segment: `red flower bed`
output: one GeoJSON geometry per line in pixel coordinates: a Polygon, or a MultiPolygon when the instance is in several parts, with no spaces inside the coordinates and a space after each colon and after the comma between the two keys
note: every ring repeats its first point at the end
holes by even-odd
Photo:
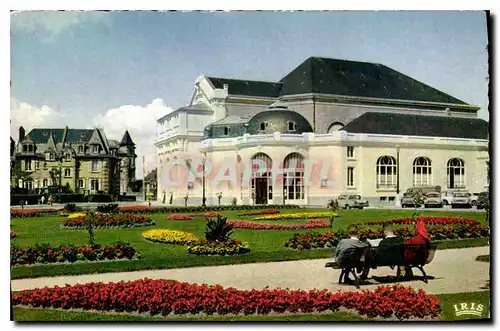
{"type": "Polygon", "coordinates": [[[311,220],[304,223],[294,224],[275,224],[263,223],[248,221],[228,221],[227,223],[232,225],[234,229],[235,228],[251,229],[260,230],[297,230],[301,229],[324,228],[329,228],[330,224],[328,220],[316,220],[311,220]]]}
{"type": "Polygon", "coordinates": [[[389,286],[378,286],[374,291],[346,292],[331,292],[327,290],[290,290],[278,289],[248,290],[226,289],[219,285],[214,286],[183,283],[166,280],[141,279],[136,281],[112,283],[90,283],[22,291],[12,295],[12,304],[34,307],[126,312],[148,312],[152,315],[176,315],[204,313],[208,315],[217,314],[222,315],[243,313],[247,315],[257,314],[264,315],[271,313],[302,313],[338,311],[340,307],[354,310],[361,315],[387,318],[393,316],[401,320],[411,318],[438,317],[440,312],[439,302],[436,296],[430,295],[421,290],[416,291],[412,288],[399,285],[389,286]]]}
{"type": "Polygon", "coordinates": [[[276,214],[280,213],[280,211],[276,209],[268,209],[266,210],[258,211],[254,212],[250,212],[241,214],[238,215],[240,216],[250,216],[263,215],[276,214]]]}
{"type": "Polygon", "coordinates": [[[11,218],[22,217],[36,217],[43,216],[50,213],[55,213],[59,211],[58,209],[26,209],[22,210],[20,209],[11,209],[10,213],[11,217],[11,218]]]}
{"type": "Polygon", "coordinates": [[[192,217],[190,215],[186,214],[171,214],[166,218],[169,220],[192,220],[192,217]]]}
{"type": "MultiPolygon", "coordinates": [[[[138,227],[155,225],[156,223],[150,217],[124,213],[120,213],[116,214],[96,214],[96,218],[94,222],[94,226],[99,228],[114,227],[138,227]]],[[[85,228],[86,216],[82,216],[72,219],[65,220],[61,223],[61,227],[66,228],[77,229],[81,229],[85,228]]]]}
{"type": "Polygon", "coordinates": [[[17,236],[16,232],[12,231],[10,233],[10,237],[11,239],[17,236]]]}
{"type": "MultiPolygon", "coordinates": [[[[427,224],[432,225],[441,225],[464,224],[481,224],[478,220],[470,218],[450,217],[446,217],[442,216],[438,217],[430,216],[421,216],[417,218],[417,219],[427,224]]],[[[397,219],[366,222],[362,224],[368,225],[372,225],[395,224],[410,224],[414,223],[413,218],[401,218],[397,219]]]]}
{"type": "Polygon", "coordinates": [[[114,243],[116,244],[101,246],[102,245],[88,246],[84,246],[64,245],[53,247],[48,244],[42,244],[24,248],[19,248],[13,247],[11,250],[11,265],[22,265],[38,263],[73,262],[80,260],[87,260],[91,261],[98,260],[132,259],[137,253],[134,247],[127,243],[121,242],[114,243]]]}
{"type": "Polygon", "coordinates": [[[150,211],[153,209],[147,206],[120,206],[119,209],[121,211],[150,211]]]}

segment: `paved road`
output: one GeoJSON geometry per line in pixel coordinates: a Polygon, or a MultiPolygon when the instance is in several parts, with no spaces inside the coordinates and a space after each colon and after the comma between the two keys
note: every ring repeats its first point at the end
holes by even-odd
{"type": "MultiPolygon", "coordinates": [[[[220,284],[225,287],[232,287],[242,289],[261,289],[267,286],[271,288],[310,289],[328,289],[334,291],[350,291],[356,288],[350,286],[337,284],[340,271],[323,267],[329,259],[306,260],[221,266],[127,272],[45,278],[21,279],[12,281],[12,291],[39,288],[39,287],[92,282],[111,282],[136,280],[141,278],[170,279],[195,283],[220,284]]],[[[478,291],[490,278],[489,263],[474,261],[478,255],[489,254],[490,247],[476,247],[470,248],[441,250],[437,251],[433,261],[425,268],[428,275],[434,277],[427,285],[420,279],[402,283],[433,294],[467,292],[478,291]]],[[[396,274],[390,268],[384,267],[372,271],[369,275],[381,277],[396,274]]],[[[374,289],[379,283],[374,279],[368,279],[373,285],[363,285],[361,289],[374,289]]],[[[418,275],[419,271],[415,269],[415,274],[418,275]]]]}

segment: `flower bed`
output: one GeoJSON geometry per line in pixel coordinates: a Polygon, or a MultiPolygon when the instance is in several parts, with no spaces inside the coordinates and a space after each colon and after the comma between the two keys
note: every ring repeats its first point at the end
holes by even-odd
{"type": "Polygon", "coordinates": [[[12,231],[10,233],[10,237],[11,239],[16,237],[17,236],[16,232],[12,231]]]}
{"type": "MultiPolygon", "coordinates": [[[[93,222],[94,227],[100,228],[121,227],[119,228],[132,227],[138,227],[151,226],[157,224],[150,217],[131,214],[124,214],[120,213],[118,214],[95,214],[94,224],[93,222]]],[[[64,220],[61,224],[61,227],[65,228],[74,229],[84,229],[87,215],[83,214],[68,220],[64,220]]]]}
{"type": "Polygon", "coordinates": [[[169,220],[192,220],[192,219],[191,215],[185,214],[171,214],[166,218],[169,220]]]}
{"type": "Polygon", "coordinates": [[[281,214],[267,215],[254,218],[252,219],[255,220],[276,220],[297,219],[309,219],[330,217],[335,216],[339,216],[335,213],[331,212],[304,212],[302,213],[297,213],[281,214]]]}
{"type": "Polygon", "coordinates": [[[223,215],[217,212],[204,212],[206,213],[198,214],[193,214],[189,216],[194,217],[206,217],[210,218],[214,217],[215,218],[223,215]]]}
{"type": "Polygon", "coordinates": [[[251,212],[240,214],[238,215],[241,216],[253,216],[264,215],[279,214],[280,212],[279,210],[275,209],[268,209],[264,210],[255,212],[251,212]]]}
{"type": "Polygon", "coordinates": [[[228,224],[232,225],[234,229],[235,228],[249,229],[260,230],[297,230],[301,229],[324,228],[329,228],[330,224],[328,220],[310,220],[305,223],[295,224],[276,224],[262,223],[250,221],[228,221],[228,224]]]}
{"type": "Polygon", "coordinates": [[[68,245],[64,245],[53,247],[48,244],[43,244],[25,248],[19,248],[13,247],[11,250],[11,265],[22,265],[40,263],[73,262],[80,261],[112,260],[121,259],[131,259],[138,256],[137,252],[133,246],[127,243],[118,242],[111,245],[80,246],[68,245]]]}
{"type": "Polygon", "coordinates": [[[194,243],[199,241],[198,237],[191,233],[177,230],[159,229],[155,229],[146,231],[141,234],[143,238],[151,241],[169,244],[173,244],[186,245],[194,243]]]}
{"type": "MultiPolygon", "coordinates": [[[[460,239],[489,237],[489,231],[488,227],[484,225],[468,224],[453,224],[448,226],[438,225],[431,225],[427,226],[427,230],[432,240],[439,240],[460,239]]],[[[330,232],[321,234],[319,233],[305,233],[295,234],[284,243],[284,246],[295,249],[303,249],[322,248],[335,247],[340,239],[344,239],[348,237],[345,231],[339,231],[334,233],[330,232]]],[[[376,239],[385,237],[382,229],[374,230],[372,229],[360,230],[360,237],[368,239],[376,239]]],[[[408,227],[394,228],[395,235],[406,240],[412,236],[416,235],[415,230],[408,227]]]]}
{"type": "Polygon", "coordinates": [[[198,255],[229,255],[242,254],[246,253],[250,251],[249,247],[247,243],[243,243],[238,240],[216,241],[211,241],[203,240],[189,246],[187,250],[188,253],[198,255]]]}
{"type": "Polygon", "coordinates": [[[412,318],[437,318],[441,312],[437,296],[427,294],[422,290],[415,291],[413,288],[400,285],[386,286],[379,286],[372,291],[331,292],[327,290],[295,290],[273,289],[251,290],[226,289],[219,285],[212,286],[184,283],[168,280],[141,279],[135,281],[112,283],[89,283],[22,291],[12,295],[12,305],[17,306],[92,310],[110,312],[134,312],[165,316],[190,314],[221,315],[233,314],[258,315],[293,313],[334,312],[342,308],[354,310],[358,314],[373,317],[389,318],[393,316],[401,320],[412,318]]]}
{"type": "Polygon", "coordinates": [[[17,209],[12,209],[11,208],[10,213],[11,218],[28,217],[38,217],[48,215],[46,214],[56,213],[60,210],[56,209],[23,209],[25,210],[17,209]]]}
{"type": "Polygon", "coordinates": [[[198,212],[221,211],[243,211],[247,210],[270,209],[300,209],[301,207],[297,205],[290,205],[242,205],[206,206],[205,207],[199,206],[180,206],[158,207],[136,206],[121,206],[119,209],[120,212],[138,213],[194,213],[198,212]]]}
{"type": "MultiPolygon", "coordinates": [[[[460,224],[466,224],[479,225],[480,223],[478,220],[470,218],[450,217],[446,217],[442,216],[438,217],[430,216],[421,216],[416,219],[430,225],[437,225],[460,224]]],[[[363,225],[373,225],[394,224],[410,224],[414,223],[413,218],[400,218],[398,219],[364,222],[363,225]]]]}

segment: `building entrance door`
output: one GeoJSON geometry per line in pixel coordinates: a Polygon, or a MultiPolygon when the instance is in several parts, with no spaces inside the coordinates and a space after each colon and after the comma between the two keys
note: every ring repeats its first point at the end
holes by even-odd
{"type": "Polygon", "coordinates": [[[267,178],[255,178],[255,204],[267,204],[268,202],[268,191],[267,193],[268,185],[267,178]]]}

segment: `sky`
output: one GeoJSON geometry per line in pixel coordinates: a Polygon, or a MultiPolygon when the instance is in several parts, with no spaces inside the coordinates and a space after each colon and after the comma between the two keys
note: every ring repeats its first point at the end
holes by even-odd
{"type": "Polygon", "coordinates": [[[201,74],[255,80],[277,81],[310,56],[318,56],[381,63],[464,101],[480,107],[479,116],[488,121],[488,64],[486,15],[483,11],[343,12],[141,12],[128,11],[94,12],[32,12],[11,13],[11,89],[10,100],[12,137],[17,141],[20,124],[28,131],[35,127],[104,128],[108,139],[120,140],[127,129],[137,146],[137,177],[142,179],[142,156],[146,158],[146,173],[155,167],[155,150],[156,120],[170,111],[188,104],[197,77],[201,74]]]}

